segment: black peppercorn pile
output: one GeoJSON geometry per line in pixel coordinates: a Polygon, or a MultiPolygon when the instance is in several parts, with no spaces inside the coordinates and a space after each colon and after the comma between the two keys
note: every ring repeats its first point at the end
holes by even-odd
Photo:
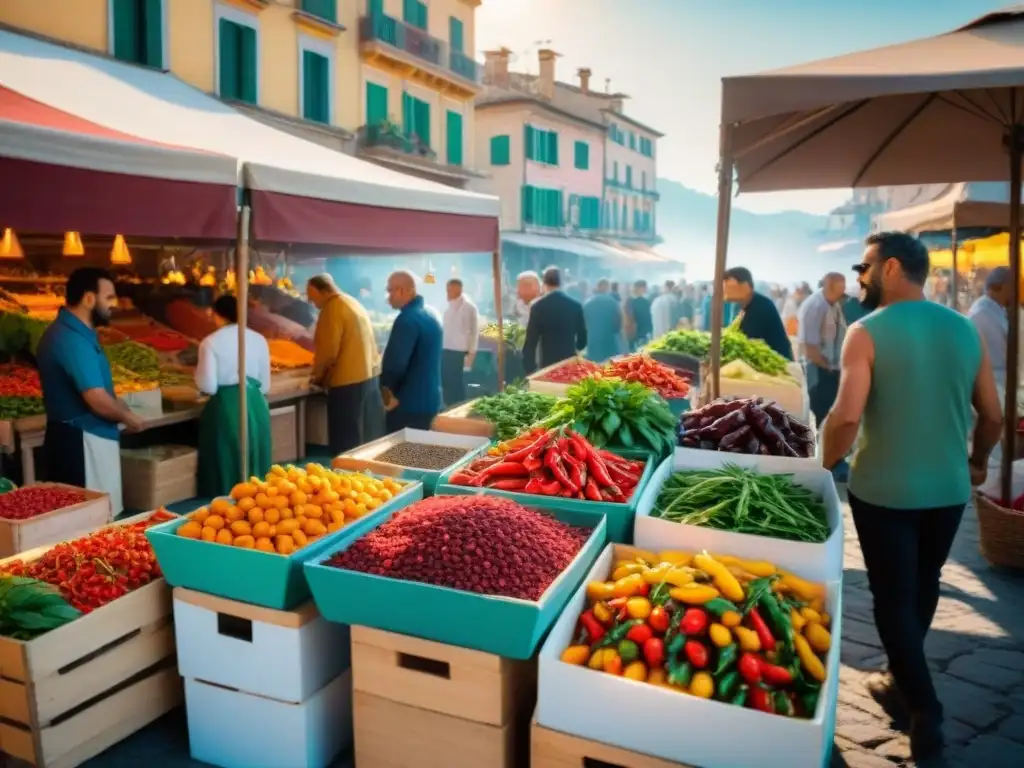
{"type": "Polygon", "coordinates": [[[376,575],[490,595],[537,601],[557,577],[569,566],[591,534],[591,529],[572,526],[503,498],[476,495],[472,496],[438,496],[423,500],[395,514],[393,518],[331,558],[325,565],[376,575]]]}
{"type": "Polygon", "coordinates": [[[374,460],[407,467],[430,470],[438,470],[445,469],[464,457],[469,452],[466,448],[411,442],[404,442],[394,445],[375,457],[374,460]]]}

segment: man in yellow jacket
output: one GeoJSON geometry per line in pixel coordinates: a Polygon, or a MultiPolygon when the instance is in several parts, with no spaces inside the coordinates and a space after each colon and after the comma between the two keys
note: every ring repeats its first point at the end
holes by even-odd
{"type": "Polygon", "coordinates": [[[326,389],[328,400],[328,437],[331,452],[336,455],[382,436],[385,432],[384,409],[378,377],[378,353],[371,322],[367,312],[357,300],[341,292],[329,274],[320,274],[311,278],[306,286],[309,299],[320,311],[315,331],[315,355],[312,383],[326,389]]]}

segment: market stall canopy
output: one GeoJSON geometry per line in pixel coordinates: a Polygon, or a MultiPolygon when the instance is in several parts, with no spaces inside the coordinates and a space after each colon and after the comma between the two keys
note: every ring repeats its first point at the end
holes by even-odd
{"type": "Polygon", "coordinates": [[[248,117],[224,103],[180,81],[174,76],[0,29],[0,80],[8,87],[84,119],[152,141],[195,148],[238,158],[238,182],[252,190],[253,230],[257,240],[294,244],[331,245],[362,252],[492,252],[497,241],[499,204],[497,198],[456,189],[385,169],[279,131],[248,117]]]}
{"type": "MultiPolygon", "coordinates": [[[[968,240],[959,245],[957,257],[957,268],[961,271],[984,269],[990,269],[1000,266],[1005,266],[1009,264],[1009,233],[1001,233],[988,237],[968,240]]],[[[942,249],[930,252],[930,263],[933,268],[951,269],[953,265],[953,255],[951,249],[942,249]]]]}
{"type": "Polygon", "coordinates": [[[1024,9],[1019,6],[984,17],[948,34],[749,76],[723,79],[722,123],[733,127],[731,148],[740,192],[951,182],[964,179],[994,181],[1007,180],[1007,156],[1002,146],[1007,126],[1024,118],[1024,9]]]}
{"type": "Polygon", "coordinates": [[[949,185],[944,193],[932,201],[885,212],[875,217],[872,228],[876,231],[902,231],[915,233],[973,227],[1004,227],[1008,225],[1009,213],[1009,186],[1004,182],[961,182],[949,185]]]}
{"type": "Polygon", "coordinates": [[[526,233],[513,232],[501,234],[502,242],[518,246],[523,248],[560,251],[587,258],[606,258],[609,254],[608,249],[601,244],[581,238],[563,237],[526,233]]]}
{"type": "Polygon", "coordinates": [[[61,232],[72,230],[97,236],[172,237],[199,239],[232,239],[236,233],[236,189],[237,161],[230,157],[152,142],[99,125],[42,103],[9,88],[0,85],[0,179],[0,226],[26,232],[61,232]]]}

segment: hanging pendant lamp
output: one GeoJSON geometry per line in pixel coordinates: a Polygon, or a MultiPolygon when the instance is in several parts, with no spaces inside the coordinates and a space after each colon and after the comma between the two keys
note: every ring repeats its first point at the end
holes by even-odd
{"type": "Polygon", "coordinates": [[[0,258],[15,259],[20,259],[24,258],[24,253],[13,229],[5,228],[0,243],[0,258]]]}
{"type": "Polygon", "coordinates": [[[118,234],[114,241],[110,256],[111,263],[117,265],[129,265],[133,263],[131,255],[123,236],[118,234]]]}
{"type": "Polygon", "coordinates": [[[62,251],[62,255],[66,257],[81,257],[85,255],[84,248],[80,233],[75,231],[69,231],[65,233],[64,243],[62,251]]]}

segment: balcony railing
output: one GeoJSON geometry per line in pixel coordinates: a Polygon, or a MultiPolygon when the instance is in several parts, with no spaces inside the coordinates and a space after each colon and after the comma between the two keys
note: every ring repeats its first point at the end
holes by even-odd
{"type": "Polygon", "coordinates": [[[447,70],[464,79],[476,83],[480,83],[480,65],[469,56],[461,52],[452,50],[447,43],[431,36],[425,31],[385,14],[376,14],[360,18],[360,42],[381,42],[398,49],[442,69],[447,70]]]}
{"type": "Polygon", "coordinates": [[[607,187],[634,192],[639,194],[656,200],[660,200],[660,193],[655,189],[649,189],[637,187],[630,183],[612,178],[604,180],[607,187]]]}
{"type": "Polygon", "coordinates": [[[359,128],[357,132],[357,143],[362,148],[386,148],[432,160],[436,160],[436,153],[416,135],[407,135],[402,132],[400,127],[393,123],[386,121],[376,125],[366,125],[359,128]]]}

